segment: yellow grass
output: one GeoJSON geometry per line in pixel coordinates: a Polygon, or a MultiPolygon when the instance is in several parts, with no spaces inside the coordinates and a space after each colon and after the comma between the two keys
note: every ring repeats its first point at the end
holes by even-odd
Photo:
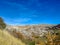
{"type": "Polygon", "coordinates": [[[11,35],[6,31],[1,31],[0,29],[0,45],[26,45],[20,40],[19,40],[11,35]]]}

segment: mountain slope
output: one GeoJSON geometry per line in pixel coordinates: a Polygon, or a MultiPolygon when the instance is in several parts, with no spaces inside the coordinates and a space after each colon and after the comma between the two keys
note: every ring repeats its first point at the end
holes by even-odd
{"type": "Polygon", "coordinates": [[[26,45],[20,40],[19,40],[16,38],[12,36],[6,31],[1,31],[0,29],[0,45],[26,45]]]}

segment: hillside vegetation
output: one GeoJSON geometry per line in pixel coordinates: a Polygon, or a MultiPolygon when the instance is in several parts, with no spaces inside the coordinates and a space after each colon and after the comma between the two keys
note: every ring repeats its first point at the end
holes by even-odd
{"type": "Polygon", "coordinates": [[[11,35],[6,31],[1,31],[0,29],[0,45],[26,45],[20,40],[19,40],[11,35]]]}
{"type": "Polygon", "coordinates": [[[46,25],[36,25],[32,26],[24,26],[26,27],[22,26],[22,29],[20,25],[20,27],[16,26],[18,27],[14,26],[9,26],[5,29],[10,33],[13,33],[11,34],[18,38],[22,40],[26,45],[60,45],[60,25],[52,26],[48,25],[44,26],[46,25]]]}

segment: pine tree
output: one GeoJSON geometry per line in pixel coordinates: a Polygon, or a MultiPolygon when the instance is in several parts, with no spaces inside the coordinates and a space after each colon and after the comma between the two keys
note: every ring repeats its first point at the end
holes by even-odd
{"type": "Polygon", "coordinates": [[[4,29],[6,26],[6,24],[5,24],[3,19],[0,17],[0,29],[4,29]]]}

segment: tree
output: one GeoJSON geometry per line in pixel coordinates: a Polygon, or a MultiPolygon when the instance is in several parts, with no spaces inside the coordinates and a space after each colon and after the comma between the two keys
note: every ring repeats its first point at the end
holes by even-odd
{"type": "Polygon", "coordinates": [[[0,17],[0,29],[4,29],[6,26],[6,24],[5,24],[3,19],[0,17]]]}

